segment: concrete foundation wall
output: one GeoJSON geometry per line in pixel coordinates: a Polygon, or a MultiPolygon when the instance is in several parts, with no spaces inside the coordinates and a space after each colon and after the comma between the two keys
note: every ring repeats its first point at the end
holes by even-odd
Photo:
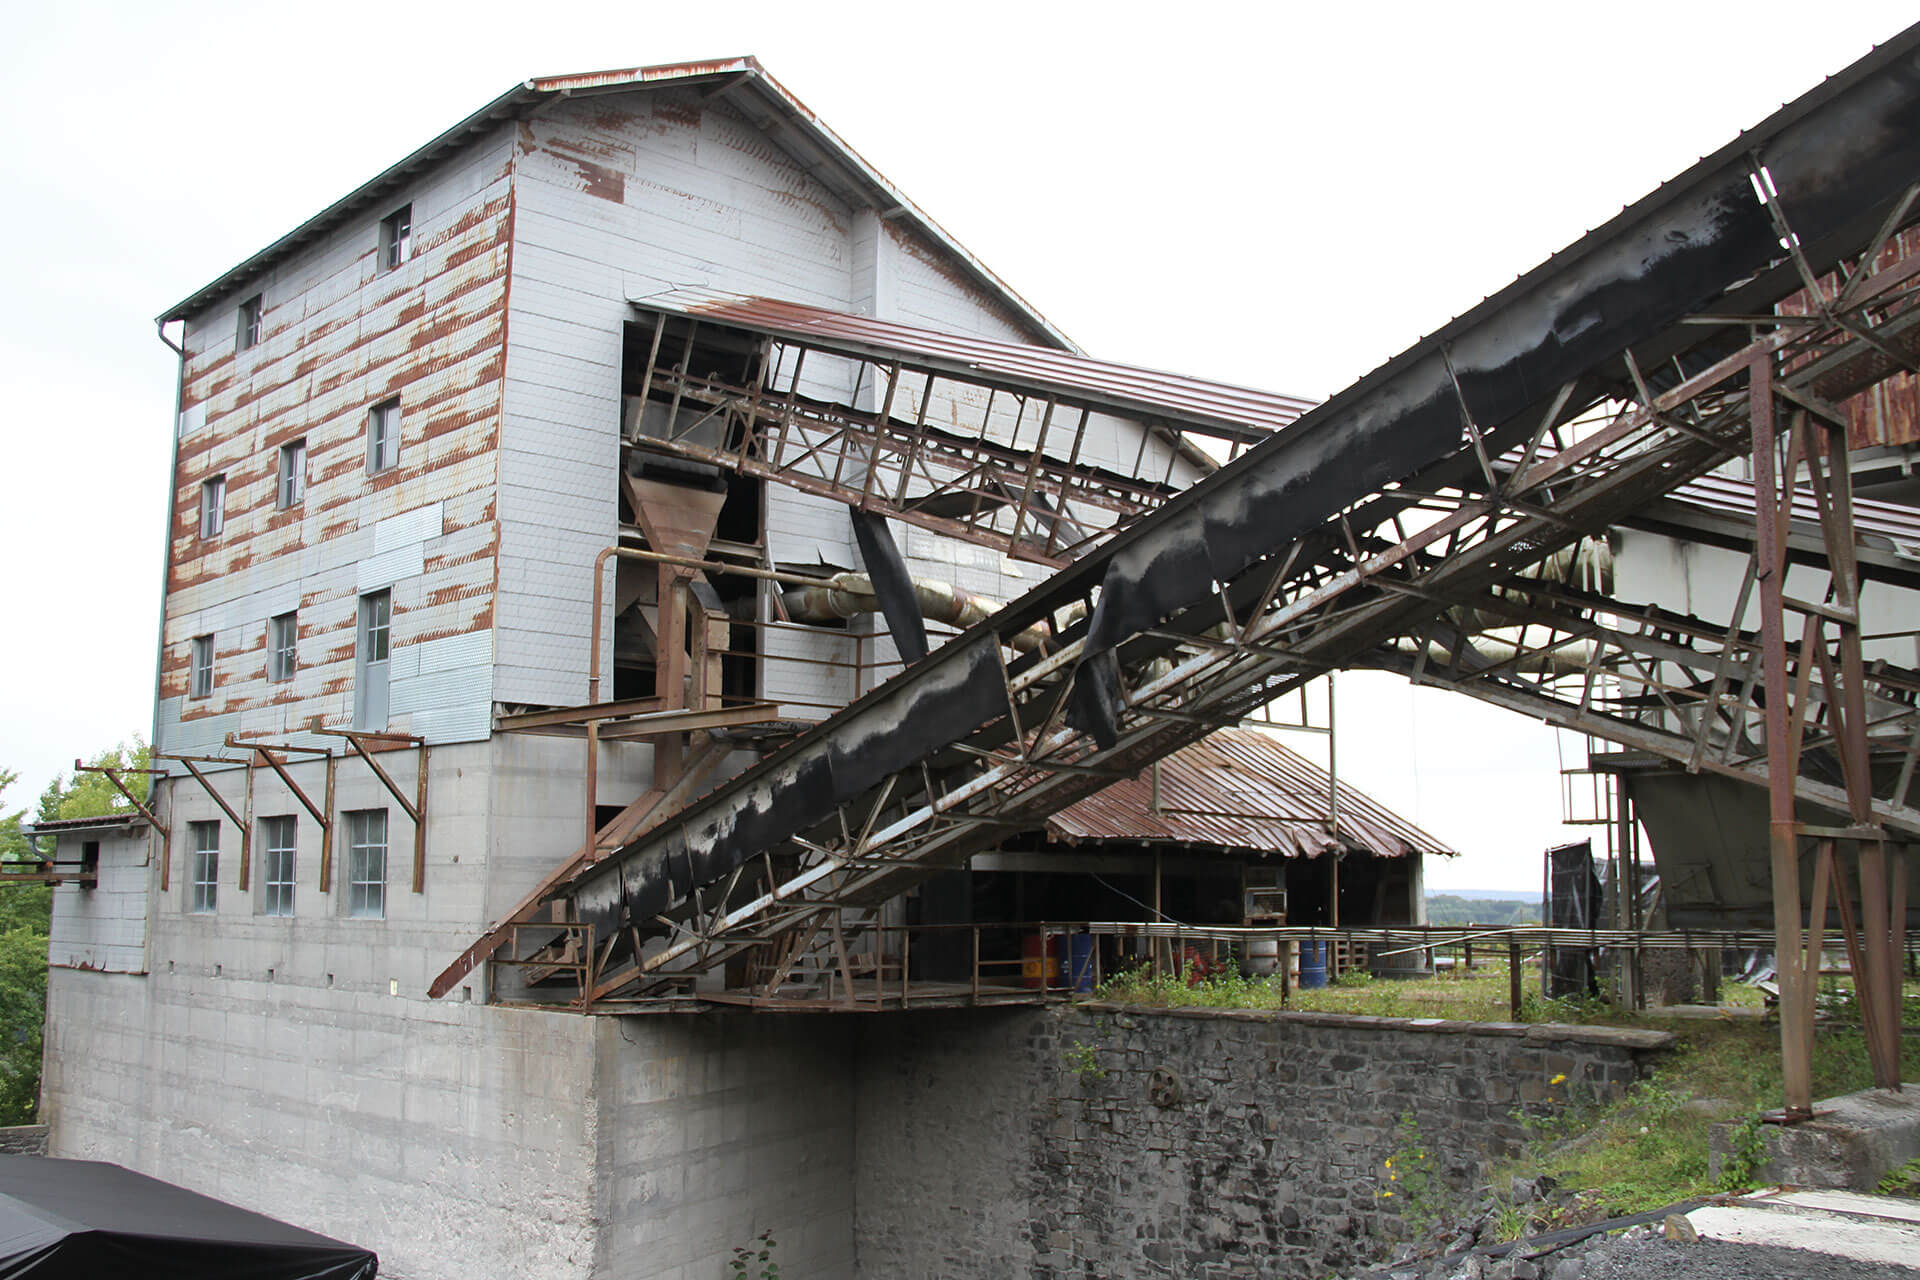
{"type": "Polygon", "coordinates": [[[56,969],[50,974],[44,1092],[52,1155],[111,1161],[377,1250],[383,1275],[399,1280],[462,1280],[475,1276],[587,1277],[596,1237],[591,1189],[596,1145],[592,1108],[596,1023],[579,1017],[393,997],[376,993],[163,971],[144,977],[56,969]]]}
{"type": "Polygon", "coordinates": [[[1626,1088],[1662,1035],[1604,1029],[1532,1028],[1298,1014],[1107,1011],[1083,1009],[934,1013],[868,1019],[863,1030],[856,1108],[856,1226],[861,1277],[998,1277],[1319,1276],[1380,1257],[1403,1204],[1383,1162],[1410,1141],[1398,1126],[1409,1116],[1442,1177],[1462,1187],[1523,1138],[1519,1114],[1580,1094],[1606,1096],[1626,1088]]]}
{"type": "Polygon", "coordinates": [[[810,1015],[713,1014],[600,1020],[599,1188],[596,1280],[720,1280],[733,1250],[771,1228],[782,1280],[839,1280],[854,1274],[854,1050],[859,1019],[810,1015]]]}

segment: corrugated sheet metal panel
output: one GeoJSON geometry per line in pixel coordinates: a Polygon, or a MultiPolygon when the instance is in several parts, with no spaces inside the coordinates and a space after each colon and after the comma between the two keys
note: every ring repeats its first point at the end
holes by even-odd
{"type": "MultiPolygon", "coordinates": [[[[1858,449],[1886,446],[1906,446],[1920,443],[1920,384],[1910,372],[1898,371],[1864,391],[1846,400],[1842,406],[1848,418],[1850,448],[1858,449]]],[[[1900,232],[1879,251],[1874,270],[1882,271],[1920,252],[1920,226],[1900,232]]],[[[1810,299],[1804,291],[1780,303],[1779,310],[1784,313],[1805,315],[1810,313],[1810,299]]],[[[1821,278],[1822,289],[1831,297],[1838,284],[1832,274],[1821,278]]]]}
{"type": "MultiPolygon", "coordinates": [[[[336,722],[351,710],[358,591],[395,582],[394,644],[399,652],[449,636],[492,635],[496,536],[495,486],[506,293],[510,150],[500,146],[485,173],[443,173],[413,189],[414,251],[398,269],[380,270],[372,226],[322,242],[264,282],[263,332],[254,347],[237,352],[232,312],[199,318],[188,326],[183,404],[205,413],[205,424],[179,442],[161,681],[160,744],[171,750],[217,750],[226,730],[282,733],[318,714],[336,722]],[[366,473],[366,415],[371,404],[397,394],[402,402],[400,465],[377,476],[366,473]],[[270,681],[266,657],[267,618],[298,608],[298,665],[291,681],[270,681]],[[286,510],[276,504],[280,446],[305,440],[307,485],[302,501],[286,510]],[[186,698],[188,640],[207,633],[215,637],[215,686],[208,698],[186,698]],[[217,473],[226,478],[226,528],[213,539],[198,536],[200,484],[217,473]]],[[[474,706],[490,706],[489,689],[473,687],[474,706]]],[[[491,678],[484,662],[472,678],[484,686],[491,678]]]]}
{"type": "Polygon", "coordinates": [[[1455,854],[1454,850],[1344,782],[1339,785],[1338,843],[1329,834],[1329,780],[1327,772],[1262,732],[1224,728],[1159,764],[1159,807],[1155,809],[1152,770],[1113,785],[1049,818],[1049,837],[1070,842],[1097,841],[1192,844],[1311,857],[1337,848],[1397,857],[1418,854],[1455,854]]]}
{"type": "MultiPolygon", "coordinates": [[[[1855,526],[1862,533],[1878,535],[1891,541],[1902,554],[1920,557],[1920,513],[1909,507],[1854,496],[1853,501],[1855,526]]],[[[1686,504],[1751,520],[1755,513],[1754,488],[1752,482],[1719,475],[1705,475],[1680,486],[1671,495],[1672,499],[1686,504]]],[[[1793,518],[1811,525],[1818,523],[1818,511],[1809,490],[1796,489],[1793,504],[1793,518]]]]}
{"type": "Polygon", "coordinates": [[[638,306],[756,330],[851,354],[903,354],[958,374],[1016,381],[1024,387],[1047,388],[1067,398],[1136,415],[1143,412],[1191,425],[1238,428],[1262,435],[1286,427],[1315,403],[1306,399],[1110,362],[1041,347],[931,330],[769,298],[731,295],[696,288],[633,299],[638,306]]]}

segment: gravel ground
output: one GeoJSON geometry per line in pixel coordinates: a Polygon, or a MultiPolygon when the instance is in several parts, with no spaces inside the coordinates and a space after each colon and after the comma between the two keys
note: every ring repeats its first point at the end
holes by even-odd
{"type": "Polygon", "coordinates": [[[1703,1239],[1682,1242],[1671,1240],[1657,1226],[1638,1226],[1616,1235],[1597,1235],[1534,1259],[1524,1247],[1498,1260],[1475,1254],[1441,1263],[1403,1263],[1368,1275],[1385,1280],[1703,1280],[1920,1280],[1920,1257],[1912,1267],[1859,1261],[1801,1249],[1703,1239]]]}
{"type": "MultiPolygon", "coordinates": [[[[1653,1236],[1611,1241],[1580,1259],[1579,1280],[1644,1280],[1649,1277],[1672,1280],[1864,1280],[1920,1280],[1920,1267],[1888,1266],[1797,1249],[1706,1240],[1682,1244],[1653,1236]]],[[[1548,1280],[1573,1280],[1573,1274],[1563,1277],[1557,1264],[1543,1271],[1548,1280]]],[[[1552,1257],[1541,1261],[1553,1264],[1552,1257]]]]}

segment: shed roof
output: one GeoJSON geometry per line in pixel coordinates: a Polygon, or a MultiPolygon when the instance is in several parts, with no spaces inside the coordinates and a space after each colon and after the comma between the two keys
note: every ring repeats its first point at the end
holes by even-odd
{"type": "Polygon", "coordinates": [[[671,87],[706,87],[713,98],[722,98],[783,145],[838,194],[877,206],[883,216],[906,224],[935,241],[968,275],[1007,303],[1028,323],[1037,339],[1066,350],[1079,350],[1069,338],[891,183],[750,56],[535,78],[516,85],[285,235],[182,299],[156,318],[162,324],[187,317],[258,278],[350,218],[360,216],[414,175],[437,163],[491,127],[559,99],[671,87]]]}
{"type": "Polygon", "coordinates": [[[637,306],[755,330],[852,354],[888,358],[903,354],[919,357],[926,366],[991,383],[1003,380],[1023,394],[1042,388],[1069,399],[1123,414],[1163,415],[1177,423],[1218,430],[1224,437],[1252,443],[1292,423],[1318,402],[1308,399],[1093,358],[1080,353],[935,330],[773,298],[685,288],[629,299],[637,306]]]}
{"type": "MultiPolygon", "coordinates": [[[[1897,553],[1908,558],[1920,558],[1920,513],[1912,507],[1853,495],[1851,501],[1855,527],[1860,533],[1884,538],[1897,553]]],[[[1669,500],[1715,512],[1751,520],[1755,513],[1755,486],[1751,481],[1718,474],[1705,474],[1675,488],[1669,500]]],[[[1818,525],[1819,513],[1812,490],[1803,485],[1795,488],[1792,500],[1792,519],[1809,525],[1818,525]]]]}
{"type": "Polygon", "coordinates": [[[39,821],[21,824],[23,833],[31,835],[43,834],[56,835],[99,830],[114,830],[139,825],[143,820],[140,815],[131,811],[125,811],[85,817],[39,821]]]}
{"type": "Polygon", "coordinates": [[[1160,761],[1156,803],[1153,767],[1108,787],[1047,819],[1049,837],[1065,841],[1188,844],[1310,858],[1329,851],[1364,852],[1390,857],[1430,854],[1455,855],[1455,850],[1345,782],[1338,783],[1337,841],[1329,832],[1329,775],[1313,762],[1257,729],[1222,729],[1160,761]]]}

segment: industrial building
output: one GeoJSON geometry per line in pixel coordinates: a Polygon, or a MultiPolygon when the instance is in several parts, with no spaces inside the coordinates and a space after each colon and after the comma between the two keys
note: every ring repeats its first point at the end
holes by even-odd
{"type": "MultiPolygon", "coordinates": [[[[1171,890],[1155,827],[1242,817],[1216,735],[1352,666],[1448,688],[1764,794],[1788,1121],[1810,1116],[1811,969],[1837,904],[1878,1082],[1894,1084],[1920,725],[1911,622],[1862,587],[1907,569],[1861,553],[1845,410],[1920,352],[1920,261],[1896,251],[1920,201],[1920,28],[1826,81],[1322,405],[1084,356],[748,61],[528,82],[161,317],[183,369],[155,740],[167,774],[140,831],[63,830],[56,877],[149,888],[59,910],[72,961],[50,983],[46,1099],[58,1154],[102,1155],[374,1244],[395,1274],[694,1275],[771,1227],[787,1274],[858,1274],[863,1241],[951,1240],[954,1274],[996,1275],[1076,1252],[1032,1168],[913,1195],[945,1150],[889,1146],[914,1098],[971,1099],[924,1076],[967,1069],[970,1030],[916,1008],[1044,999],[1054,938],[1097,920],[1019,921],[1025,901],[1103,902],[1032,860],[1079,840],[1059,864],[1145,911],[1097,936],[1148,934],[1173,893],[1213,921],[1276,904],[1345,915],[1347,858],[1376,858],[1378,922],[1417,923],[1419,835],[1370,820],[1330,777],[1301,861],[1269,876],[1249,845],[1178,834],[1186,886],[1171,890]],[[1588,546],[1646,525],[1690,484],[1744,465],[1750,495],[1731,521],[1659,524],[1660,535],[1744,562],[1729,600],[1717,569],[1681,610],[1623,589],[1629,542],[1609,577],[1586,573],[1588,546]],[[989,933],[1039,923],[1029,954],[990,955],[989,933]],[[899,1016],[774,1017],[782,1005],[899,1016]]],[[[1190,1215],[1201,1155],[1083,1189],[1082,1227],[1137,1190],[1156,1239],[1226,1236],[1190,1215]]],[[[1261,1256],[1306,1266],[1274,1218],[1276,1116],[1243,1116],[1261,1256]]],[[[1333,1054],[1325,1105],[1354,1108],[1365,1056],[1333,1054]]],[[[1098,1129],[1030,1107],[1027,1151],[1098,1129]]],[[[1322,1192],[1367,1155],[1360,1131],[1320,1168],[1322,1192]]],[[[1151,1085],[1154,1124],[1186,1097],[1177,1077],[1151,1085]]],[[[1009,1149],[986,1129],[965,1135],[976,1154],[1009,1149]]]]}
{"type": "MultiPolygon", "coordinates": [[[[685,1012],[739,1002],[798,1009],[1036,1001],[1063,977],[1026,981],[1035,922],[1284,920],[1357,921],[1422,919],[1420,858],[1446,848],[1258,730],[1229,730],[1044,822],[1006,823],[992,850],[883,902],[854,904],[644,999],[594,1000],[594,944],[548,914],[538,890],[666,822],[692,798],[877,688],[891,675],[1302,411],[1307,402],[1103,363],[1086,357],[749,59],[527,81],[159,317],[181,361],[150,798],[127,817],[42,824],[56,893],[45,1098],[55,1154],[112,1160],[372,1244],[391,1275],[676,1275],[716,1270],[729,1247],[772,1225],[792,1274],[851,1272],[849,1029],[694,1018],[581,1019],[572,1010],[685,1012]],[[749,380],[787,412],[781,438],[748,441],[726,415],[728,380],[749,380]],[[911,427],[906,452],[891,455],[807,415],[838,402],[911,427]],[[727,306],[829,339],[821,350],[705,321],[727,306]],[[917,354],[881,362],[860,354],[870,340],[917,354]]],[[[1052,622],[1013,641],[1010,660],[1053,647],[1052,622]]],[[[1108,938],[1105,965],[1147,955],[1140,945],[1108,938]]]]}

